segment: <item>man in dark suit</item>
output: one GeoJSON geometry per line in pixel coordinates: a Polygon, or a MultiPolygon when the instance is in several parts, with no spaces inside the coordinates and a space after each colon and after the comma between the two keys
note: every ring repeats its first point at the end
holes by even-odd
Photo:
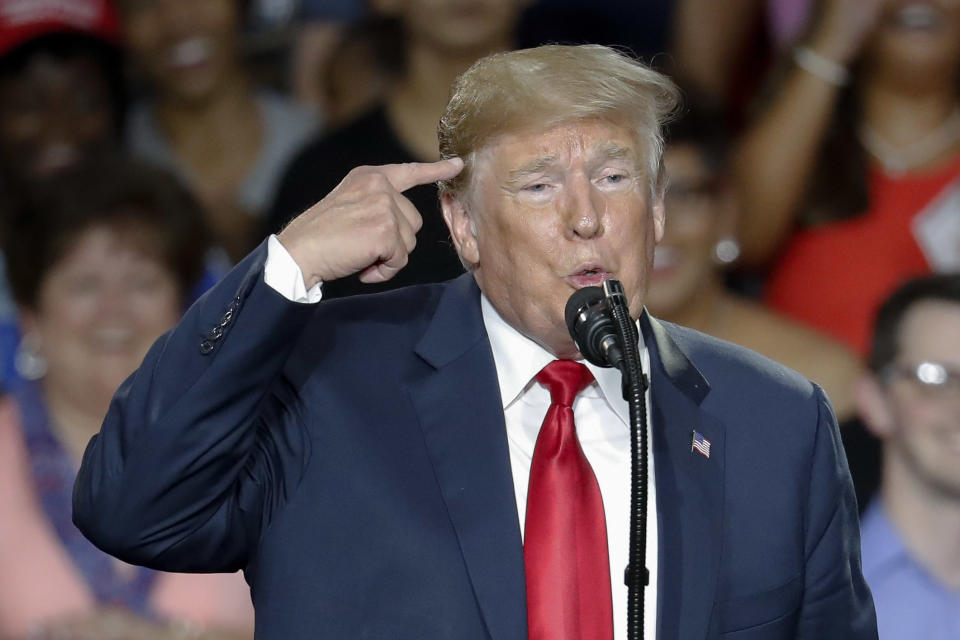
{"type": "Polygon", "coordinates": [[[152,348],[141,368],[120,389],[106,421],[85,455],[75,490],[75,522],[99,546],[125,560],[170,570],[245,570],[256,608],[258,638],[543,638],[623,638],[629,485],[629,425],[615,370],[583,365],[563,319],[566,300],[579,288],[619,278],[640,329],[641,360],[648,373],[652,462],[646,560],[651,580],[644,593],[646,638],[875,639],[874,608],[861,574],[855,502],[832,411],[820,388],[755,354],[644,314],[643,297],[663,219],[660,124],[675,105],[675,90],[668,79],[605,47],[548,47],[486,57],[459,78],[439,130],[443,162],[356,168],[328,196],[245,259],[152,348]],[[451,282],[321,303],[321,283],[358,272],[364,281],[383,281],[403,266],[421,220],[401,191],[439,180],[443,213],[468,274],[451,282]],[[558,433],[562,454],[551,460],[546,441],[558,433]],[[569,459],[581,475],[569,485],[569,459]]]}

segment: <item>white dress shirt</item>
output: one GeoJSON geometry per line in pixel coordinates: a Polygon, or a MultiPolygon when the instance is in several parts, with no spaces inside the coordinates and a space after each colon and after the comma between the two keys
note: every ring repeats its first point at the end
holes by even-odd
{"type": "MultiPolygon", "coordinates": [[[[575,424],[581,446],[597,477],[605,510],[612,589],[615,639],[620,640],[627,638],[627,589],[623,577],[629,554],[630,482],[630,433],[628,404],[621,396],[621,378],[618,371],[584,362],[596,379],[576,397],[573,407],[575,424]]],[[[535,375],[555,357],[505,322],[486,297],[481,295],[481,305],[483,320],[491,345],[503,406],[520,529],[523,533],[530,467],[537,435],[550,403],[549,391],[534,380],[535,375]]],[[[648,501],[646,535],[646,566],[650,573],[650,583],[644,591],[644,638],[654,639],[656,626],[658,537],[654,465],[650,424],[650,389],[645,393],[648,412],[648,501]]],[[[268,255],[265,266],[265,283],[289,300],[304,303],[318,302],[322,296],[320,283],[307,291],[300,268],[274,235],[268,239],[268,255]]],[[[640,337],[642,369],[650,373],[649,353],[640,337]]]]}

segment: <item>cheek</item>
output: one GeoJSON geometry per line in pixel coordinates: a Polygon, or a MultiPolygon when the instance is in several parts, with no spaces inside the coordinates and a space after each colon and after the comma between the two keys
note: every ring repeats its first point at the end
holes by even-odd
{"type": "Polygon", "coordinates": [[[49,334],[55,334],[59,332],[81,331],[89,327],[95,319],[100,305],[97,295],[72,292],[63,292],[55,299],[50,295],[41,307],[42,326],[47,328],[49,334]]]}
{"type": "Polygon", "coordinates": [[[74,115],[75,119],[70,128],[74,134],[74,138],[80,147],[90,148],[104,143],[113,137],[113,124],[109,118],[108,114],[105,110],[93,113],[87,112],[78,112],[74,115]]]}
{"type": "Polygon", "coordinates": [[[154,286],[134,290],[128,295],[127,311],[136,320],[138,325],[152,330],[157,329],[162,332],[174,325],[179,319],[181,314],[180,303],[177,288],[172,279],[164,278],[162,283],[154,286]]]}
{"type": "Polygon", "coordinates": [[[216,53],[219,57],[230,56],[237,45],[236,41],[239,24],[234,7],[234,0],[208,0],[201,5],[196,13],[196,24],[198,32],[213,39],[216,43],[216,53]]]}
{"type": "Polygon", "coordinates": [[[136,67],[147,75],[146,81],[154,78],[168,72],[167,58],[168,52],[167,47],[168,35],[159,18],[143,17],[132,20],[126,31],[126,43],[136,67]]]}
{"type": "Polygon", "coordinates": [[[38,145],[44,126],[45,119],[39,112],[20,112],[15,114],[3,114],[0,118],[0,132],[4,149],[4,155],[19,155],[27,151],[26,147],[34,147],[38,145]],[[10,147],[17,147],[15,154],[10,147]]]}
{"type": "Polygon", "coordinates": [[[125,42],[129,50],[136,56],[143,58],[149,63],[151,54],[158,50],[160,39],[158,19],[152,15],[141,13],[127,19],[125,26],[125,42]]]}

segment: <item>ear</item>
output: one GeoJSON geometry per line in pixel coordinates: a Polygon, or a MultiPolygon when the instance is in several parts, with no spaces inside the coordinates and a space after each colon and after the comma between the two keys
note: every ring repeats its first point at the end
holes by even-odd
{"type": "Polygon", "coordinates": [[[476,235],[476,226],[461,197],[456,196],[450,193],[444,193],[441,197],[441,206],[443,217],[448,227],[455,247],[460,258],[469,265],[478,265],[480,261],[479,247],[476,235]]]}
{"type": "Polygon", "coordinates": [[[885,439],[894,433],[896,425],[890,402],[880,380],[873,373],[867,373],[862,375],[855,381],[853,389],[854,399],[857,411],[863,421],[870,432],[880,439],[885,439]]]}
{"type": "Polygon", "coordinates": [[[665,206],[663,196],[659,195],[653,204],[652,210],[654,227],[654,234],[655,244],[659,244],[663,238],[665,227],[665,206]]]}

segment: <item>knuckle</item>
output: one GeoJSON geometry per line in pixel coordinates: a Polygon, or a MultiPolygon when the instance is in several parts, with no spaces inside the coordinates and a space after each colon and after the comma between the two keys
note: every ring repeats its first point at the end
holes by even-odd
{"type": "Polygon", "coordinates": [[[384,240],[389,240],[397,236],[398,226],[396,220],[391,216],[382,216],[375,221],[374,231],[378,237],[384,240]]]}
{"type": "Polygon", "coordinates": [[[393,189],[390,182],[386,175],[381,171],[375,170],[365,175],[369,187],[382,191],[388,191],[393,189]]]}
{"type": "Polygon", "coordinates": [[[419,231],[423,225],[423,218],[418,212],[414,212],[413,218],[411,222],[413,227],[415,231],[419,231]]]}
{"type": "Polygon", "coordinates": [[[369,204],[374,207],[379,211],[381,210],[386,211],[392,211],[394,206],[394,201],[390,194],[382,190],[378,190],[371,194],[369,198],[369,204]]]}

